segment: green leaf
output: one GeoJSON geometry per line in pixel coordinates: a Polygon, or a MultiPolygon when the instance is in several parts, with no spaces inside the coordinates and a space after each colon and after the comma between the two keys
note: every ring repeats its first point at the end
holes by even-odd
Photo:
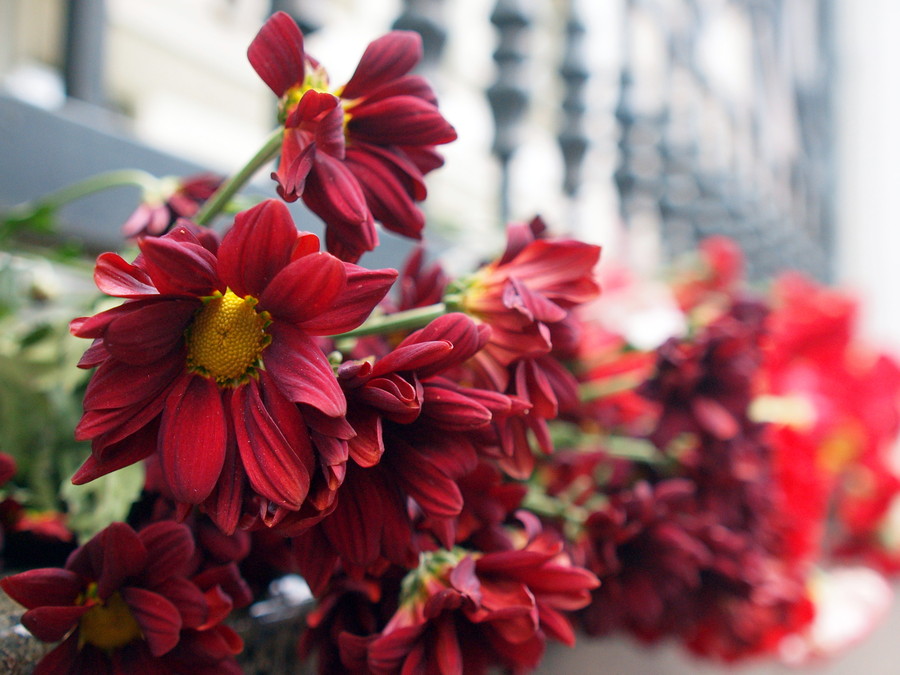
{"type": "Polygon", "coordinates": [[[67,505],[69,526],[81,541],[85,541],[113,522],[125,520],[134,502],[139,498],[145,482],[145,472],[143,463],[137,463],[101,477],[85,485],[74,485],[69,481],[65,481],[60,488],[60,494],[67,505]]]}

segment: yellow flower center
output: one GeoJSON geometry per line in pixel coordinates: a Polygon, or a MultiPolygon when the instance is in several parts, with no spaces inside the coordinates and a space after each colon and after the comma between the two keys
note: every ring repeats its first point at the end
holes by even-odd
{"type": "MultiPolygon", "coordinates": [[[[144,639],[140,627],[120,593],[116,592],[104,603],[96,604],[80,618],[79,647],[89,643],[101,649],[110,650],[121,647],[137,639],[144,639]]],[[[91,584],[87,593],[87,597],[96,597],[96,584],[91,584]]]]}
{"type": "Polygon", "coordinates": [[[285,92],[279,103],[279,121],[283,123],[287,118],[291,111],[296,107],[300,100],[307,91],[312,90],[327,93],[329,90],[329,82],[327,73],[321,65],[315,67],[307,60],[305,74],[303,83],[299,85],[292,87],[285,92]]]}
{"type": "Polygon", "coordinates": [[[191,371],[206,377],[213,377],[220,386],[233,387],[243,383],[261,367],[261,352],[271,341],[271,337],[264,331],[271,321],[268,312],[256,313],[255,306],[258,301],[250,295],[242,299],[229,289],[224,295],[218,292],[204,300],[204,305],[185,334],[188,349],[187,364],[191,371]]]}

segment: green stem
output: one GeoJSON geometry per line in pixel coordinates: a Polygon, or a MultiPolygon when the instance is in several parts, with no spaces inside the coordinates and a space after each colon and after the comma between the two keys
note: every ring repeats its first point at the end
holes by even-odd
{"type": "Polygon", "coordinates": [[[145,190],[150,189],[158,183],[158,179],[147,172],[136,169],[121,169],[97,174],[30,201],[16,205],[8,214],[13,216],[26,215],[34,212],[41,208],[55,208],[67,203],[111,187],[130,185],[135,185],[145,190]]]}
{"type": "Polygon", "coordinates": [[[248,163],[222,185],[204,205],[194,219],[198,225],[208,225],[227,205],[231,199],[253,176],[256,172],[274,158],[280,152],[284,130],[282,126],[272,132],[272,133],[257,153],[250,159],[248,163]]]}
{"type": "Polygon", "coordinates": [[[416,308],[395,313],[370,317],[366,322],[356,329],[334,336],[335,339],[352,338],[418,328],[425,326],[433,320],[447,313],[447,306],[442,302],[424,307],[416,308]]]}

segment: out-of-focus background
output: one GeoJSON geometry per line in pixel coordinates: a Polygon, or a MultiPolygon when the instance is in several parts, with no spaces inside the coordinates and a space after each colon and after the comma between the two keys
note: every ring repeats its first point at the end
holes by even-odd
{"type": "MultiPolygon", "coordinates": [[[[274,127],[273,97],[246,61],[246,48],[266,16],[277,9],[290,12],[305,29],[307,51],[326,64],[335,83],[346,81],[366,44],[393,26],[418,30],[426,43],[422,72],[434,82],[444,114],[459,132],[459,141],[443,148],[447,166],[429,176],[428,216],[450,259],[463,263],[502,246],[504,221],[541,214],[552,227],[604,245],[605,253],[649,274],[711,233],[730,235],[745,248],[752,277],[761,281],[785,267],[796,268],[859,293],[867,336],[899,352],[900,218],[896,197],[900,181],[900,3],[891,0],[71,0],[0,0],[0,211],[100,171],[136,165],[157,174],[183,174],[204,168],[227,174],[245,163],[274,127]]],[[[65,208],[59,236],[87,252],[121,247],[119,228],[134,207],[136,191],[119,191],[65,208]]],[[[891,636],[900,626],[896,615],[862,648],[817,673],[896,673],[900,649],[891,636]]],[[[610,653],[595,645],[578,672],[591,672],[603,658],[613,658],[617,672],[674,673],[701,672],[673,651],[647,654],[619,645],[610,653]]],[[[547,671],[574,672],[552,653],[547,671]]],[[[264,175],[258,185],[272,190],[264,175]]]]}

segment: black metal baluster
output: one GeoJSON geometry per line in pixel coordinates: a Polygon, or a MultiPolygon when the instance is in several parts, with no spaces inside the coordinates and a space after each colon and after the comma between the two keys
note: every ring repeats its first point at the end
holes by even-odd
{"type": "Polygon", "coordinates": [[[497,28],[499,35],[499,44],[492,57],[498,65],[496,82],[487,89],[487,94],[495,122],[495,132],[492,152],[499,159],[501,172],[500,197],[500,216],[502,222],[506,222],[510,215],[510,160],[519,143],[520,123],[528,104],[529,96],[525,81],[524,64],[526,60],[525,38],[531,20],[518,0],[498,0],[491,16],[491,21],[497,28]]]}
{"type": "Polygon", "coordinates": [[[568,0],[564,49],[560,72],[564,85],[564,95],[562,103],[563,115],[561,129],[557,138],[562,152],[564,163],[563,190],[567,196],[572,197],[576,195],[581,184],[581,171],[589,140],[584,127],[584,121],[586,109],[585,86],[589,74],[583,48],[583,41],[586,30],[577,9],[577,0],[568,0]]]}
{"type": "Polygon", "coordinates": [[[443,5],[442,0],[404,0],[404,8],[400,15],[393,24],[394,29],[415,31],[422,36],[424,54],[421,66],[427,68],[434,66],[440,59],[447,37],[447,32],[443,16],[443,5]]]}

